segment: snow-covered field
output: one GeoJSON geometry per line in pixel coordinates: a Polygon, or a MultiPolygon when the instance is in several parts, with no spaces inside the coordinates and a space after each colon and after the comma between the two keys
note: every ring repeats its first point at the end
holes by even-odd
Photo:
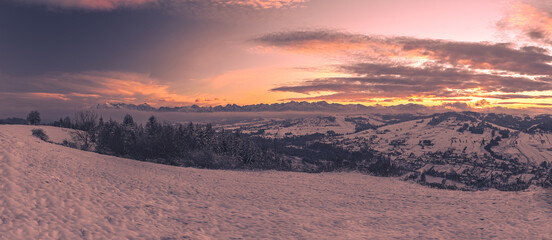
{"type": "Polygon", "coordinates": [[[492,139],[490,131],[485,131],[484,134],[472,134],[466,130],[463,134],[458,132],[459,124],[455,119],[450,119],[441,123],[436,126],[431,126],[427,124],[432,118],[420,120],[407,121],[378,128],[377,130],[368,130],[361,132],[344,136],[347,139],[363,139],[363,142],[369,142],[376,150],[384,152],[391,151],[402,151],[406,157],[413,152],[417,157],[425,152],[446,151],[453,148],[455,153],[460,153],[464,152],[469,153],[473,152],[482,155],[487,152],[481,142],[486,139],[488,143],[492,139]],[[422,146],[421,142],[425,140],[431,141],[431,146],[422,146]],[[395,146],[390,145],[394,141],[401,141],[402,144],[395,146]]]}
{"type": "Polygon", "coordinates": [[[263,130],[263,136],[270,138],[280,138],[288,136],[301,136],[318,133],[326,134],[328,131],[332,131],[337,134],[351,134],[355,132],[355,124],[346,118],[361,118],[373,125],[380,126],[385,124],[369,115],[351,114],[335,114],[331,115],[327,114],[320,114],[322,115],[299,118],[261,118],[243,122],[218,125],[217,126],[227,130],[236,129],[240,129],[245,133],[254,133],[260,130],[263,130]]]}
{"type": "MultiPolygon", "coordinates": [[[[264,172],[205,170],[167,166],[95,154],[44,142],[30,135],[32,126],[16,126],[0,125],[0,239],[286,239],[367,239],[396,238],[485,239],[489,238],[508,239],[552,239],[552,191],[534,187],[522,192],[505,192],[495,191],[465,192],[433,189],[391,178],[382,178],[353,173],[333,173],[315,174],[268,171],[264,172]]],[[[66,131],[58,128],[40,126],[56,143],[68,137],[66,131]]]]}

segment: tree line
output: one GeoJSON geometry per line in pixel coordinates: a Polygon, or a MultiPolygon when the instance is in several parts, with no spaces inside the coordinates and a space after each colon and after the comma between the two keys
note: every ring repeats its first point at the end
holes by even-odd
{"type": "Polygon", "coordinates": [[[401,170],[393,166],[388,158],[371,149],[363,149],[356,151],[351,151],[323,142],[324,134],[316,134],[304,136],[291,136],[283,138],[265,138],[244,133],[239,130],[214,129],[211,124],[178,124],[166,122],[160,122],[153,114],[144,125],[136,123],[131,115],[127,114],[121,122],[111,119],[105,120],[91,111],[80,111],[72,120],[68,117],[56,121],[52,125],[77,129],[73,135],[74,140],[82,150],[93,150],[99,153],[134,159],[178,166],[183,166],[218,169],[268,169],[316,172],[340,170],[357,170],[365,172],[370,172],[376,175],[398,175],[401,170]]]}
{"type": "Polygon", "coordinates": [[[289,168],[281,159],[268,148],[259,145],[246,135],[236,131],[215,131],[210,124],[203,125],[190,123],[185,125],[165,122],[159,122],[155,116],[151,116],[145,125],[136,123],[131,115],[127,114],[121,122],[111,119],[106,121],[91,111],[78,112],[70,126],[76,130],[73,137],[83,151],[91,149],[99,153],[171,165],[207,168],[228,168],[277,169],[284,170],[289,168]]]}

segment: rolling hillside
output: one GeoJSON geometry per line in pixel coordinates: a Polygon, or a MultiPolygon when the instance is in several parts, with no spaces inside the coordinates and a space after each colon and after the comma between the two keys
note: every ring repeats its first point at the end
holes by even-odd
{"type": "MultiPolygon", "coordinates": [[[[1,125],[0,130],[0,231],[3,239],[115,239],[312,239],[407,238],[463,238],[538,239],[552,236],[549,224],[552,220],[552,197],[549,190],[533,187],[521,192],[502,192],[494,190],[474,192],[467,192],[433,189],[392,178],[381,178],[355,173],[331,173],[315,174],[267,171],[255,172],[245,171],[205,170],[160,165],[85,152],[42,141],[30,135],[32,126],[1,125]]],[[[68,137],[67,130],[41,126],[54,142],[59,142],[68,137]]]]}

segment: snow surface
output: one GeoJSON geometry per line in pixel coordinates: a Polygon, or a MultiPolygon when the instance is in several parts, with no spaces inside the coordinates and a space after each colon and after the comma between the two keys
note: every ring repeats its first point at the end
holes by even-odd
{"type": "Polygon", "coordinates": [[[528,162],[534,162],[539,163],[543,161],[552,162],[552,133],[542,133],[538,132],[536,133],[530,134],[523,132],[514,132],[511,137],[507,139],[503,139],[499,144],[494,150],[524,160],[528,162]]]}
{"type": "Polygon", "coordinates": [[[318,133],[326,134],[330,131],[342,136],[328,137],[326,141],[350,150],[356,150],[367,147],[383,152],[399,153],[403,156],[410,156],[419,157],[428,153],[451,151],[458,155],[466,154],[470,156],[475,155],[482,157],[491,154],[484,148],[488,143],[499,135],[498,130],[508,130],[510,134],[509,138],[502,139],[497,146],[493,147],[493,151],[512,159],[516,158],[523,162],[530,162],[538,164],[544,161],[552,162],[552,133],[527,133],[489,123],[494,129],[486,127],[482,134],[471,133],[468,129],[462,132],[458,131],[463,125],[476,126],[482,122],[481,120],[472,121],[460,120],[452,117],[436,125],[428,125],[432,118],[421,119],[401,122],[387,125],[375,115],[349,114],[336,114],[330,115],[290,119],[280,118],[258,118],[245,121],[216,126],[229,130],[239,129],[243,132],[257,134],[261,129],[265,138],[280,138],[288,136],[300,136],[318,133]],[[367,123],[374,126],[381,126],[376,129],[372,129],[356,132],[356,125],[352,122],[344,120],[348,118],[362,118],[367,123]],[[430,141],[430,144],[423,144],[424,141],[430,141]]]}
{"type": "MultiPolygon", "coordinates": [[[[402,122],[381,127],[376,130],[371,129],[356,133],[344,135],[340,144],[346,148],[355,149],[367,145],[380,152],[392,152],[396,151],[401,152],[403,156],[408,156],[413,153],[416,156],[420,156],[426,153],[439,151],[444,152],[450,150],[457,154],[466,153],[481,156],[489,153],[484,147],[490,140],[494,138],[492,129],[486,128],[482,134],[475,134],[471,133],[467,130],[463,132],[456,131],[465,123],[472,125],[478,125],[481,121],[473,123],[468,121],[459,121],[453,118],[442,122],[435,126],[427,125],[431,118],[420,120],[415,120],[402,122]],[[431,145],[422,146],[425,139],[431,141],[431,145]],[[403,143],[396,146],[391,145],[395,141],[404,141],[403,143]]],[[[493,147],[494,151],[511,158],[516,158],[526,162],[540,163],[544,161],[552,162],[552,134],[548,133],[535,133],[531,134],[491,124],[496,128],[500,130],[509,130],[510,134],[509,138],[504,138],[499,142],[499,146],[493,147]]],[[[498,136],[497,132],[494,133],[498,136]]]]}
{"type": "MultiPolygon", "coordinates": [[[[495,191],[465,192],[433,189],[392,178],[381,178],[355,173],[331,173],[317,174],[265,171],[260,172],[244,171],[206,170],[166,166],[85,152],[41,141],[31,135],[32,126],[18,126],[0,125],[0,239],[253,239],[337,239],[396,238],[485,239],[489,238],[510,239],[552,239],[552,194],[549,190],[533,187],[523,192],[505,192],[495,191]]],[[[69,137],[66,130],[53,127],[39,126],[53,139],[59,141],[69,137]]]]}
{"type": "Polygon", "coordinates": [[[385,124],[369,115],[353,114],[332,114],[330,115],[323,115],[299,118],[266,118],[252,119],[249,121],[245,121],[238,123],[233,123],[218,125],[217,126],[228,130],[239,129],[246,133],[254,133],[260,130],[264,131],[264,137],[273,138],[279,138],[293,136],[301,136],[318,133],[326,134],[328,131],[332,131],[337,134],[351,134],[355,132],[356,125],[352,122],[345,120],[348,118],[362,117],[368,123],[375,126],[380,126],[385,124]]]}
{"type": "MultiPolygon", "coordinates": [[[[479,156],[489,152],[484,149],[482,142],[485,138],[487,142],[492,139],[490,130],[487,130],[482,134],[473,134],[467,131],[460,133],[456,130],[462,125],[451,119],[444,121],[436,126],[432,126],[427,124],[432,118],[426,118],[428,119],[407,121],[378,128],[377,130],[368,130],[361,132],[344,136],[347,139],[362,139],[369,143],[376,150],[384,152],[401,150],[407,157],[410,153],[419,156],[426,152],[445,151],[453,148],[455,153],[477,153],[479,156]],[[392,141],[404,141],[403,146],[391,146],[392,141]],[[425,140],[431,140],[431,146],[422,146],[420,143],[425,140]]],[[[354,143],[359,141],[352,141],[354,143]]]]}

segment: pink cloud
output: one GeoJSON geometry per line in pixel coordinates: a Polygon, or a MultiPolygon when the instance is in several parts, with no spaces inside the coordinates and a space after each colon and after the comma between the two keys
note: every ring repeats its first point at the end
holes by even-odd
{"type": "Polygon", "coordinates": [[[272,0],[183,0],[179,1],[159,0],[13,0],[16,1],[32,4],[38,4],[67,9],[78,9],[100,11],[107,11],[119,8],[137,7],[164,2],[171,4],[171,6],[178,6],[182,4],[186,5],[190,4],[194,6],[217,6],[226,7],[233,6],[257,9],[277,9],[279,8],[294,7],[308,0],[280,0],[276,1],[272,0]]]}
{"type": "Polygon", "coordinates": [[[519,37],[527,39],[532,42],[548,44],[552,44],[552,14],[549,9],[542,8],[543,6],[537,6],[538,4],[533,5],[525,2],[515,2],[511,6],[511,10],[509,14],[498,23],[498,27],[502,30],[509,30],[518,33],[519,37]]]}
{"type": "Polygon", "coordinates": [[[218,4],[223,6],[228,5],[238,6],[251,7],[257,9],[283,8],[288,7],[294,7],[302,3],[307,2],[307,0],[214,0],[214,2],[218,4]]]}
{"type": "Polygon", "coordinates": [[[99,10],[112,10],[117,8],[128,7],[136,7],[159,2],[159,0],[18,0],[21,2],[44,5],[62,8],[69,9],[99,10]]]}

